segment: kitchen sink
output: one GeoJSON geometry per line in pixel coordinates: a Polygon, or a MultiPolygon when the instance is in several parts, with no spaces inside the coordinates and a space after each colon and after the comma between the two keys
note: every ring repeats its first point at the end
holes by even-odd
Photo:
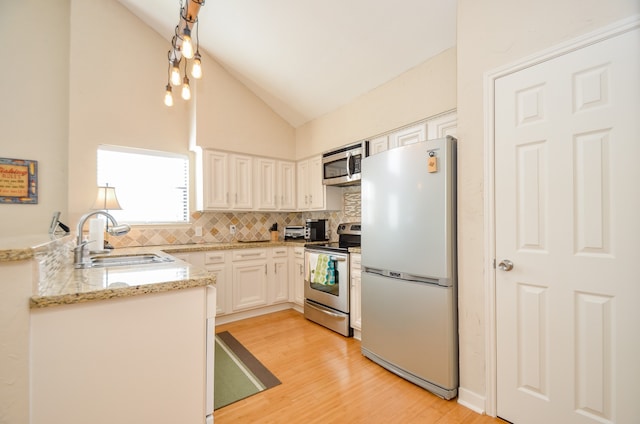
{"type": "Polygon", "coordinates": [[[130,266],[146,264],[154,264],[165,263],[175,261],[172,258],[155,254],[134,254],[130,255],[104,256],[96,256],[91,258],[91,267],[100,267],[123,266],[130,266]]]}

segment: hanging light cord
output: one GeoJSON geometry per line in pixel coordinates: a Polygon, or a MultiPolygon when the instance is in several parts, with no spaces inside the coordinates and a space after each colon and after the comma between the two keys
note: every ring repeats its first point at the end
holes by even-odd
{"type": "Polygon", "coordinates": [[[199,48],[199,22],[198,15],[200,7],[204,6],[206,0],[186,0],[186,4],[181,0],[179,2],[180,7],[179,12],[180,19],[178,24],[174,29],[174,35],[171,41],[171,50],[169,50],[167,57],[169,62],[167,92],[170,92],[170,87],[172,71],[176,66],[178,69],[183,56],[184,58],[184,83],[188,90],[189,80],[187,74],[187,64],[188,60],[183,52],[185,36],[186,36],[190,46],[194,44],[189,40],[191,37],[191,31],[195,25],[196,32],[195,36],[196,40],[195,56],[191,46],[188,50],[187,56],[193,56],[194,64],[197,64],[197,75],[194,71],[194,78],[200,78],[201,74],[201,68],[199,48]],[[193,13],[189,13],[189,2],[196,6],[190,10],[193,13]],[[182,32],[180,30],[181,25],[184,20],[184,28],[182,32]]]}

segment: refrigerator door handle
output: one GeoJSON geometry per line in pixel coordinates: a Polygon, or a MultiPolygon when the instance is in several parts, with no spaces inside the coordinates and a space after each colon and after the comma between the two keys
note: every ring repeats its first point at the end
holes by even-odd
{"type": "Polygon", "coordinates": [[[363,271],[367,273],[382,275],[384,276],[385,275],[384,270],[380,269],[372,268],[368,267],[364,267],[363,271]]]}

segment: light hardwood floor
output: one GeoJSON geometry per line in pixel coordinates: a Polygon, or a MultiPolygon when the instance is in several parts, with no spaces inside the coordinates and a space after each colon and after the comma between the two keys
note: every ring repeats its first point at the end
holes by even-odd
{"type": "Polygon", "coordinates": [[[359,341],[352,338],[346,338],[307,320],[298,312],[289,310],[218,326],[215,331],[228,331],[258,358],[283,384],[215,411],[214,420],[216,424],[238,423],[356,423],[497,424],[505,421],[480,415],[460,405],[454,400],[446,401],[394,375],[361,355],[359,341]]]}

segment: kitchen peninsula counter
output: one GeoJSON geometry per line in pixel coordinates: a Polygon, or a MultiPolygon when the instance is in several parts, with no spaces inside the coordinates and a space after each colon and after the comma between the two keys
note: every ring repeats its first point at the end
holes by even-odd
{"type": "Polygon", "coordinates": [[[160,246],[117,249],[107,255],[111,256],[144,253],[152,253],[173,259],[169,262],[130,266],[96,267],[76,270],[73,265],[73,249],[75,245],[75,238],[69,235],[58,236],[42,235],[33,235],[16,238],[0,238],[0,265],[10,266],[14,263],[32,262],[32,295],[29,302],[31,308],[39,308],[134,296],[152,293],[158,293],[194,287],[202,287],[215,284],[215,277],[202,268],[188,264],[163,252],[160,246]]]}
{"type": "MultiPolygon", "coordinates": [[[[173,257],[173,261],[169,262],[129,266],[96,267],[83,269],[74,269],[72,261],[72,252],[76,239],[70,235],[54,237],[45,234],[25,237],[0,239],[0,263],[29,260],[34,260],[34,270],[33,295],[30,300],[30,308],[41,308],[155,293],[209,285],[215,285],[215,277],[203,269],[173,257]]],[[[181,253],[263,248],[286,246],[305,246],[305,241],[242,241],[195,244],[146,246],[122,248],[115,249],[106,255],[113,256],[151,253],[166,257],[174,253],[181,253]]]]}

